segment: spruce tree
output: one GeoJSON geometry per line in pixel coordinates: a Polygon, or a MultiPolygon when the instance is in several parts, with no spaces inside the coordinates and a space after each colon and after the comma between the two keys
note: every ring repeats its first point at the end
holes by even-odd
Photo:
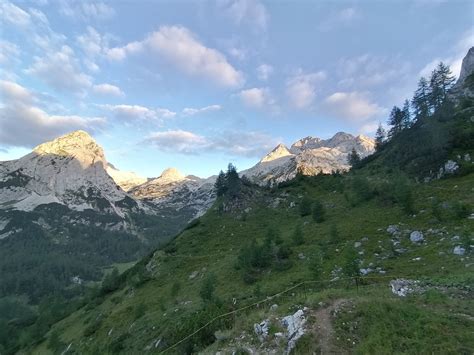
{"type": "Polygon", "coordinates": [[[414,112],[414,116],[415,120],[419,120],[419,119],[428,117],[430,113],[430,104],[429,100],[430,96],[430,88],[427,80],[423,77],[421,77],[418,83],[418,87],[414,94],[412,101],[412,107],[414,112]]]}
{"type": "Polygon", "coordinates": [[[302,230],[301,225],[297,225],[294,231],[292,236],[293,244],[297,246],[300,245],[304,244],[304,235],[302,230]]]}
{"type": "Polygon", "coordinates": [[[312,216],[314,221],[318,223],[320,223],[324,221],[325,219],[325,209],[323,204],[319,201],[315,201],[313,204],[312,209],[312,216]]]}
{"type": "Polygon", "coordinates": [[[386,133],[384,129],[381,124],[380,122],[375,135],[375,148],[376,150],[380,150],[380,149],[384,143],[386,137],[386,133]]]}
{"type": "Polygon", "coordinates": [[[302,217],[307,216],[311,214],[311,205],[312,201],[311,200],[308,196],[304,196],[299,207],[300,213],[300,214],[302,217]]]}
{"type": "Polygon", "coordinates": [[[226,175],[227,190],[227,194],[231,197],[235,197],[238,196],[241,190],[241,186],[242,184],[236,168],[233,164],[229,163],[226,175]]]}
{"type": "Polygon", "coordinates": [[[355,148],[352,148],[351,152],[349,153],[347,158],[348,164],[352,167],[356,166],[360,161],[361,159],[355,148]]]}
{"type": "Polygon", "coordinates": [[[405,100],[402,110],[402,129],[406,129],[410,127],[411,125],[411,121],[410,104],[408,100],[405,100]]]}
{"type": "Polygon", "coordinates": [[[445,65],[444,63],[440,62],[436,68],[432,72],[430,80],[430,105],[433,111],[437,110],[442,105],[446,98],[449,90],[453,85],[455,81],[455,79],[450,70],[449,66],[445,65]]]}
{"type": "Polygon", "coordinates": [[[227,191],[227,186],[225,173],[221,170],[217,178],[214,186],[218,197],[223,196],[227,191]]]}
{"type": "Polygon", "coordinates": [[[397,135],[402,131],[403,125],[403,119],[404,117],[403,112],[399,107],[395,106],[394,106],[391,111],[388,123],[391,127],[388,134],[390,139],[391,139],[397,135]]]}

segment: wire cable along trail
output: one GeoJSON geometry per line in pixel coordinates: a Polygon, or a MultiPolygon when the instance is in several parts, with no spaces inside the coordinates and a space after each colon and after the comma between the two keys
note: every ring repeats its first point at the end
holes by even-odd
{"type": "Polygon", "coordinates": [[[335,281],[361,280],[380,279],[389,279],[406,278],[410,277],[396,277],[386,275],[388,276],[374,276],[354,277],[340,278],[336,280],[311,280],[303,281],[299,283],[281,291],[265,298],[229,312],[224,313],[211,319],[205,324],[193,332],[167,348],[161,351],[160,354],[164,354],[173,349],[185,341],[189,339],[210,325],[214,322],[218,320],[234,314],[238,313],[266,302],[296,289],[304,285],[313,284],[325,283],[335,281]]]}

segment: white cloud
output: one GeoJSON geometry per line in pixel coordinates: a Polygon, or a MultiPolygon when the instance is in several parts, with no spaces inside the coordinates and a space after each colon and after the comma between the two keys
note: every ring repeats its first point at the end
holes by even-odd
{"type": "Polygon", "coordinates": [[[190,116],[208,112],[218,111],[222,109],[223,108],[219,105],[210,105],[205,107],[199,108],[184,108],[182,112],[184,116],[190,116]]]}
{"type": "Polygon", "coordinates": [[[0,17],[2,18],[2,22],[4,21],[14,26],[19,27],[28,27],[31,23],[31,18],[30,14],[19,7],[9,2],[3,2],[3,0],[0,4],[0,17]]]}
{"type": "Polygon", "coordinates": [[[230,64],[222,53],[214,49],[207,47],[200,42],[193,33],[186,28],[181,26],[162,26],[159,30],[152,33],[144,40],[140,42],[132,42],[122,47],[111,48],[107,52],[107,56],[113,60],[123,60],[127,55],[139,52],[145,48],[156,54],[190,76],[196,76],[208,79],[221,86],[228,87],[239,87],[244,81],[242,73],[238,71],[230,64]]]}
{"type": "Polygon", "coordinates": [[[291,105],[299,109],[307,108],[313,103],[316,96],[317,90],[317,84],[324,80],[326,78],[326,74],[322,71],[311,73],[303,73],[302,71],[298,71],[298,73],[287,80],[286,87],[286,93],[289,99],[291,105]]]}
{"type": "Polygon", "coordinates": [[[80,19],[86,21],[91,19],[96,20],[104,20],[109,19],[115,15],[115,10],[110,6],[103,2],[86,1],[78,0],[61,0],[59,9],[60,13],[66,16],[71,17],[75,19],[80,19]]]}
{"type": "Polygon", "coordinates": [[[168,152],[188,154],[193,154],[200,150],[207,145],[206,138],[188,131],[180,130],[169,130],[171,131],[155,132],[150,134],[146,141],[150,143],[157,148],[163,151],[168,152]]]}
{"type": "Polygon", "coordinates": [[[267,64],[261,64],[261,65],[257,67],[257,76],[259,80],[266,81],[273,73],[274,69],[271,65],[267,64]]]}
{"type": "Polygon", "coordinates": [[[242,61],[246,59],[247,57],[247,51],[244,49],[243,48],[231,47],[228,51],[229,54],[237,59],[242,61]]]}
{"type": "Polygon", "coordinates": [[[319,29],[322,31],[329,31],[337,27],[342,26],[346,26],[351,24],[362,17],[360,11],[353,7],[349,7],[341,10],[332,14],[329,14],[324,21],[319,24],[319,29]]]}
{"type": "Polygon", "coordinates": [[[250,89],[242,90],[238,95],[242,101],[247,107],[260,108],[274,104],[274,101],[269,92],[268,88],[252,88],[250,89]]]}
{"type": "Polygon", "coordinates": [[[235,24],[239,25],[246,23],[251,25],[258,29],[266,29],[269,19],[269,15],[267,10],[260,0],[221,0],[217,3],[223,11],[230,17],[235,24]]]}
{"type": "Polygon", "coordinates": [[[109,95],[113,96],[124,97],[125,95],[122,90],[118,87],[117,86],[106,83],[103,84],[93,85],[93,91],[98,94],[105,95],[109,95]]]}
{"type": "Polygon", "coordinates": [[[279,141],[263,133],[258,132],[238,131],[230,131],[220,132],[218,135],[206,137],[189,131],[179,130],[168,130],[170,131],[153,132],[145,141],[161,151],[174,153],[189,154],[200,154],[210,152],[220,152],[235,156],[256,157],[260,157],[274,147],[279,141]]]}
{"type": "Polygon", "coordinates": [[[377,115],[384,113],[385,109],[370,101],[365,94],[357,92],[337,92],[325,98],[325,103],[330,112],[338,117],[352,121],[360,122],[377,115]]]}
{"type": "Polygon", "coordinates": [[[15,44],[5,40],[0,40],[0,64],[4,65],[11,62],[16,61],[18,56],[20,52],[19,47],[15,44]]]}
{"type": "Polygon", "coordinates": [[[354,89],[359,89],[362,87],[371,87],[383,85],[390,81],[390,83],[403,81],[412,79],[411,65],[397,56],[393,57],[377,56],[369,54],[365,54],[360,56],[340,59],[337,64],[337,71],[339,79],[338,84],[343,90],[354,89]]]}
{"type": "Polygon", "coordinates": [[[119,105],[100,105],[98,106],[104,108],[109,111],[113,112],[116,118],[123,120],[133,120],[140,119],[153,120],[157,120],[173,118],[176,114],[176,113],[167,109],[161,108],[154,109],[138,105],[130,105],[123,104],[119,105]]]}
{"type": "Polygon", "coordinates": [[[452,73],[458,78],[461,70],[462,62],[464,57],[472,46],[474,46],[474,30],[470,29],[464,33],[462,37],[447,51],[449,54],[442,57],[438,57],[434,59],[427,64],[420,70],[419,75],[428,78],[430,77],[431,73],[440,62],[442,62],[450,66],[452,73]]]}
{"type": "Polygon", "coordinates": [[[44,58],[34,57],[34,63],[25,71],[29,74],[32,74],[40,78],[50,86],[58,90],[64,90],[74,92],[80,92],[85,89],[89,88],[92,84],[92,78],[80,71],[78,60],[75,59],[73,50],[64,44],[58,52],[49,52],[44,58]]]}
{"type": "Polygon", "coordinates": [[[0,106],[0,144],[7,146],[31,147],[70,131],[80,129],[84,129],[93,132],[102,127],[105,123],[105,119],[100,117],[84,117],[76,115],[52,115],[46,112],[37,106],[38,100],[31,92],[17,83],[5,81],[0,81],[0,93],[3,100],[4,106],[0,106]]]}

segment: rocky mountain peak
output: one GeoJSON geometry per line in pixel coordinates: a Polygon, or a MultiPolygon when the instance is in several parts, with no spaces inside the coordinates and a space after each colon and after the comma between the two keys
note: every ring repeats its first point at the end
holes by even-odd
{"type": "Polygon", "coordinates": [[[57,138],[49,142],[44,143],[34,148],[34,152],[39,155],[43,155],[70,156],[82,162],[90,163],[99,161],[106,162],[103,150],[86,131],[78,130],[57,138]]]}
{"type": "Polygon", "coordinates": [[[297,150],[296,151],[308,149],[314,149],[320,147],[322,141],[320,138],[309,136],[306,137],[301,139],[296,142],[291,146],[291,150],[293,151],[297,150]]]}
{"type": "Polygon", "coordinates": [[[263,162],[267,162],[271,161],[287,156],[292,155],[292,154],[285,145],[280,143],[268,154],[260,161],[263,162]]]}
{"type": "Polygon", "coordinates": [[[162,182],[172,182],[179,181],[185,179],[185,176],[177,169],[173,167],[170,168],[166,169],[162,172],[162,173],[158,179],[162,182]]]}
{"type": "Polygon", "coordinates": [[[467,77],[473,73],[474,73],[474,47],[471,47],[468,52],[464,58],[462,62],[462,65],[460,73],[456,86],[458,86],[462,85],[467,77]]]}

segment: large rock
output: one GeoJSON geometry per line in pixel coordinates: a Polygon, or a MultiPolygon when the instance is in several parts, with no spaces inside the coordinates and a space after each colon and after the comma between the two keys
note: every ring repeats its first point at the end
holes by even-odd
{"type": "Polygon", "coordinates": [[[270,322],[269,320],[264,320],[264,321],[254,324],[254,331],[255,333],[258,337],[260,341],[263,341],[268,337],[270,322]]]}
{"type": "Polygon", "coordinates": [[[286,329],[286,336],[288,340],[286,352],[288,355],[295,346],[298,339],[305,334],[305,329],[306,319],[304,316],[304,310],[299,310],[292,315],[284,317],[281,322],[286,329]]]}
{"type": "Polygon", "coordinates": [[[418,231],[414,231],[410,233],[410,241],[414,243],[420,243],[424,241],[424,237],[422,232],[418,231]]]}
{"type": "Polygon", "coordinates": [[[453,254],[461,256],[465,254],[466,250],[464,247],[460,246],[455,246],[453,250],[453,254]]]}
{"type": "Polygon", "coordinates": [[[390,281],[390,286],[393,294],[394,294],[401,297],[406,297],[407,295],[416,291],[418,287],[418,281],[415,281],[403,279],[398,279],[390,281]]]}

